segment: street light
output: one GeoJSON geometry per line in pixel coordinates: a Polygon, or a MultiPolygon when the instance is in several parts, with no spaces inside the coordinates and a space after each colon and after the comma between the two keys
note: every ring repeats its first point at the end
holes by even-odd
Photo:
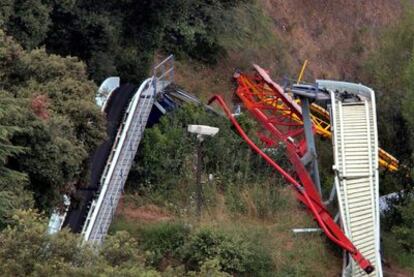
{"type": "Polygon", "coordinates": [[[198,142],[197,149],[197,163],[196,182],[197,188],[196,186],[197,216],[199,217],[201,216],[201,212],[203,197],[203,193],[201,181],[202,158],[202,143],[207,135],[213,137],[219,132],[219,128],[209,126],[201,125],[188,125],[187,131],[190,133],[196,134],[198,142]]]}

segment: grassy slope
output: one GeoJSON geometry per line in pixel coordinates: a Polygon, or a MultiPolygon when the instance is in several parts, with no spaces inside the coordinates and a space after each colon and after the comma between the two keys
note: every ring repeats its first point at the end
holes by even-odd
{"type": "MultiPolygon", "coordinates": [[[[181,86],[204,99],[216,93],[223,95],[230,103],[232,90],[231,77],[236,68],[247,70],[253,62],[271,70],[271,75],[281,77],[285,74],[295,77],[304,59],[310,59],[310,64],[305,75],[305,79],[324,78],[358,80],[358,70],[375,46],[381,30],[397,19],[401,12],[401,6],[398,0],[384,0],[354,3],[354,1],[309,1],[297,0],[288,1],[276,0],[260,0],[258,5],[245,4],[241,7],[234,10],[233,16],[237,19],[237,26],[223,26],[224,30],[220,40],[227,52],[227,56],[222,58],[216,66],[206,66],[190,60],[182,60],[178,62],[176,80],[181,86]]],[[[311,226],[309,216],[296,205],[291,205],[280,210],[267,220],[261,220],[256,217],[254,205],[250,205],[247,214],[240,216],[234,216],[226,205],[222,203],[211,209],[203,219],[200,225],[213,225],[222,228],[249,229],[259,231],[261,238],[267,240],[272,247],[272,252],[275,269],[275,273],[290,272],[294,274],[310,276],[333,276],[341,270],[341,255],[333,251],[323,236],[312,234],[294,236],[289,230],[294,227],[311,226]]],[[[113,230],[128,229],[133,233],[142,224],[154,224],[157,220],[158,208],[151,212],[156,217],[152,219],[130,216],[135,213],[137,201],[142,204],[141,200],[134,199],[130,212],[121,211],[113,226],[113,230]]],[[[386,257],[390,253],[389,258],[392,263],[396,263],[408,268],[410,263],[404,262],[404,258],[394,254],[400,251],[387,235],[384,245],[386,257]]],[[[167,220],[185,220],[193,223],[197,222],[189,215],[169,212],[169,216],[160,216],[167,220]]],[[[143,205],[144,214],[149,213],[143,205]]],[[[409,273],[403,269],[403,276],[409,273]]]]}
{"type": "Polygon", "coordinates": [[[327,78],[351,80],[358,80],[358,69],[365,61],[371,51],[376,48],[379,37],[384,28],[390,25],[397,20],[402,11],[400,0],[355,1],[350,0],[336,1],[327,1],[319,0],[313,1],[293,0],[289,1],[277,0],[261,0],[273,21],[273,29],[282,40],[289,43],[291,47],[290,53],[297,66],[305,59],[311,60],[307,75],[310,81],[316,78],[327,78]]]}
{"type": "Polygon", "coordinates": [[[287,65],[290,64],[287,45],[277,38],[276,34],[272,29],[272,19],[265,15],[262,7],[256,4],[242,4],[242,6],[234,9],[228,17],[233,19],[234,23],[230,24],[224,23],[221,27],[223,31],[220,35],[220,42],[226,51],[227,55],[220,58],[216,66],[205,66],[193,61],[184,61],[178,62],[176,79],[179,84],[195,94],[205,98],[217,93],[223,95],[229,100],[231,99],[232,86],[231,79],[235,69],[247,70],[251,68],[251,63],[256,63],[270,70],[277,75],[281,75],[287,71],[287,65]]]}
{"type": "Polygon", "coordinates": [[[372,50],[376,49],[377,43],[383,29],[397,20],[402,11],[400,0],[385,0],[358,2],[348,0],[340,1],[312,1],[294,0],[290,1],[276,0],[257,0],[255,4],[245,4],[235,9],[232,15],[237,23],[224,25],[220,41],[226,50],[228,55],[222,58],[217,65],[208,67],[189,61],[183,61],[178,64],[177,82],[191,91],[206,98],[213,93],[219,93],[228,97],[231,93],[231,85],[229,81],[235,68],[247,70],[253,62],[271,71],[271,75],[278,81],[285,75],[295,78],[304,60],[309,59],[309,65],[305,74],[305,79],[312,81],[316,78],[327,78],[347,80],[358,80],[358,73],[361,66],[367,59],[372,50]]]}

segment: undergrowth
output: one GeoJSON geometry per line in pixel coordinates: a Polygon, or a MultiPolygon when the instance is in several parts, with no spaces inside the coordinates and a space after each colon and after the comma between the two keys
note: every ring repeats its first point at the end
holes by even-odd
{"type": "MultiPolygon", "coordinates": [[[[177,213],[177,206],[173,210],[168,204],[173,199],[165,199],[163,207],[171,213],[171,219],[164,221],[149,221],[137,219],[132,220],[125,217],[121,210],[111,228],[111,232],[126,230],[138,241],[139,248],[144,252],[148,266],[154,267],[163,272],[172,272],[173,276],[177,276],[179,268],[183,272],[198,272],[205,263],[215,261],[222,272],[243,276],[332,276],[338,273],[341,267],[341,253],[328,246],[326,238],[319,233],[294,235],[291,228],[312,227],[317,227],[306,211],[299,206],[290,189],[269,183],[265,185],[252,185],[223,193],[219,190],[214,191],[216,202],[213,207],[204,207],[202,218],[197,218],[193,210],[186,206],[180,207],[188,211],[184,214],[177,213]],[[265,199],[276,199],[269,201],[265,199]]],[[[152,201],[144,196],[135,194],[127,196],[124,204],[133,207],[137,203],[143,207],[152,201]]],[[[191,193],[180,190],[186,197],[190,197],[191,193]]]]}

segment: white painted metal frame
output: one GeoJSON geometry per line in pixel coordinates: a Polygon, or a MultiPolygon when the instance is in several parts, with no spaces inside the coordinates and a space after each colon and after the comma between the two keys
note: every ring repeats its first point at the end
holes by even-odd
{"type": "Polygon", "coordinates": [[[82,233],[85,241],[88,241],[92,231],[96,223],[97,218],[103,204],[107,190],[108,190],[112,176],[118,161],[122,147],[123,145],[133,117],[141,96],[144,90],[154,88],[150,85],[154,79],[150,78],[143,82],[131,101],[126,112],[126,115],[118,131],[117,137],[114,143],[113,149],[106,165],[100,182],[102,185],[99,195],[98,199],[93,201],[87,217],[87,219],[83,227],[82,233]]]}
{"type": "MultiPolygon", "coordinates": [[[[150,113],[155,101],[156,95],[172,82],[174,78],[174,56],[171,55],[158,65],[154,67],[153,76],[143,82],[131,101],[125,114],[124,119],[119,129],[109,158],[101,179],[102,186],[99,195],[98,199],[93,201],[86,220],[82,230],[84,241],[91,241],[99,243],[103,241],[113,217],[131,166],[144,131],[150,113]]],[[[112,87],[117,87],[116,81],[112,87]]]]}
{"type": "MultiPolygon", "coordinates": [[[[348,177],[355,178],[366,178],[370,187],[369,193],[372,200],[371,215],[375,225],[373,231],[375,237],[373,243],[375,243],[375,276],[382,276],[381,256],[379,252],[380,246],[380,225],[379,202],[378,163],[378,138],[376,122],[376,115],[375,94],[373,90],[363,85],[344,82],[340,82],[325,80],[317,80],[319,87],[329,89],[332,103],[331,108],[331,118],[332,122],[331,126],[333,134],[333,143],[335,162],[333,168],[335,171],[335,185],[338,193],[339,209],[345,233],[352,241],[352,233],[347,223],[351,223],[352,217],[349,213],[348,202],[352,199],[348,199],[347,187],[348,177]],[[347,176],[347,169],[343,122],[343,105],[354,105],[351,103],[341,103],[335,96],[334,90],[339,92],[344,91],[355,93],[362,97],[362,101],[357,103],[364,106],[364,115],[362,119],[366,127],[368,166],[367,176],[358,176],[358,172],[352,176],[347,176]],[[342,187],[344,196],[342,198],[340,187],[342,187]]],[[[345,262],[351,259],[344,259],[344,265],[343,276],[366,276],[359,268],[355,267],[351,268],[352,262],[345,268],[345,262]]]]}
{"type": "MultiPolygon", "coordinates": [[[[376,186],[375,193],[375,199],[377,199],[376,204],[376,217],[377,221],[376,228],[376,235],[377,241],[376,241],[378,252],[377,254],[380,261],[381,261],[381,255],[380,251],[381,247],[380,238],[380,210],[379,203],[380,205],[379,186],[379,170],[378,166],[379,162],[378,149],[379,149],[378,140],[377,117],[376,104],[375,91],[370,88],[368,88],[371,97],[370,102],[373,115],[374,131],[374,149],[376,149],[376,152],[374,156],[374,160],[375,170],[374,170],[376,186]]],[[[382,263],[379,264],[381,274],[382,276],[382,263]]]]}
{"type": "Polygon", "coordinates": [[[106,79],[105,79],[100,86],[96,97],[96,104],[101,107],[101,111],[104,111],[105,107],[106,107],[107,101],[110,97],[113,91],[120,86],[120,78],[118,77],[110,77],[106,79]]]}
{"type": "MultiPolygon", "coordinates": [[[[335,116],[337,112],[336,103],[334,102],[335,96],[333,91],[330,91],[330,95],[332,100],[331,109],[332,110],[331,115],[331,129],[333,136],[332,135],[333,140],[334,156],[334,160],[336,161],[339,159],[338,155],[339,151],[339,147],[338,134],[333,127],[336,126],[336,116],[335,116]]],[[[339,180],[339,169],[336,164],[333,164],[333,169],[335,173],[335,183],[337,195],[338,195],[339,208],[341,223],[344,228],[345,233],[349,238],[349,231],[346,225],[344,220],[346,215],[344,210],[343,207],[345,203],[342,203],[342,199],[339,195],[340,191],[339,180]]]]}

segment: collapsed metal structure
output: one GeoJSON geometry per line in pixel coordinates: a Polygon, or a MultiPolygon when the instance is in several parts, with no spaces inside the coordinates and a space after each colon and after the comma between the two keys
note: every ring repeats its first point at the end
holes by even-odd
{"type": "MultiPolygon", "coordinates": [[[[307,207],[320,227],[330,240],[345,251],[343,276],[382,276],[379,233],[379,220],[378,165],[393,172],[398,169],[398,160],[378,147],[376,125],[375,96],[373,91],[365,86],[342,82],[317,80],[315,85],[295,84],[285,90],[271,79],[266,71],[254,64],[254,73],[250,75],[238,72],[234,76],[237,83],[235,93],[251,116],[259,123],[260,130],[255,137],[268,148],[284,147],[290,166],[284,169],[261,149],[242,129],[221,96],[214,96],[209,103],[218,102],[243,139],[293,186],[298,200],[307,207]],[[323,202],[320,184],[314,134],[333,139],[335,162],[333,167],[335,174],[335,184],[331,193],[330,201],[323,202]],[[334,197],[337,193],[340,220],[332,217],[326,206],[334,197]],[[330,112],[314,103],[315,99],[330,102],[330,112]]],[[[172,55],[155,67],[153,76],[145,81],[138,89],[130,86],[122,87],[118,77],[109,78],[102,84],[97,102],[105,113],[111,113],[111,101],[123,93],[124,99],[119,100],[125,107],[125,111],[117,111],[118,118],[110,130],[113,134],[111,140],[106,143],[102,171],[98,171],[87,190],[81,190],[83,201],[80,206],[73,205],[63,214],[52,216],[50,228],[52,234],[66,225],[75,232],[81,233],[85,242],[102,243],[112,220],[138,146],[148,122],[155,113],[159,117],[175,107],[174,100],[202,104],[197,98],[171,85],[174,77],[174,60],[172,55]]],[[[92,167],[103,161],[98,155],[96,159],[92,158],[92,167]]]]}
{"type": "Polygon", "coordinates": [[[384,150],[378,151],[376,124],[375,96],[372,90],[364,86],[350,83],[320,80],[313,86],[297,84],[289,87],[287,94],[283,88],[271,80],[267,72],[258,66],[254,65],[255,72],[250,75],[238,72],[234,76],[237,83],[235,93],[242,102],[245,108],[259,124],[261,129],[257,134],[257,138],[268,148],[285,147],[291,170],[282,168],[247,136],[224,101],[220,96],[214,96],[209,102],[218,102],[239,133],[255,152],[261,156],[287,180],[295,189],[297,198],[310,210],[317,223],[330,240],[343,249],[345,254],[343,276],[382,276],[381,258],[379,243],[379,221],[378,164],[391,171],[398,169],[398,161],[384,150]],[[313,138],[313,132],[327,138],[333,137],[336,181],[333,191],[337,193],[340,214],[340,222],[334,219],[328,211],[323,201],[320,187],[315,144],[313,138]],[[326,122],[326,117],[330,116],[329,112],[314,103],[310,104],[310,100],[322,100],[331,102],[332,125],[326,122]],[[337,112],[339,106],[340,116],[337,112]],[[296,100],[291,96],[296,95],[296,100]]]}

